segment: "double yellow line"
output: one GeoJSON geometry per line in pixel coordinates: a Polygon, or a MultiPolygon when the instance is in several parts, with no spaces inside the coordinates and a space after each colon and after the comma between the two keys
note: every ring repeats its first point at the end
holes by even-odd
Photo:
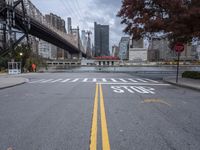
{"type": "Polygon", "coordinates": [[[90,139],[90,150],[97,150],[97,140],[98,124],[98,109],[99,91],[100,93],[100,111],[101,121],[102,145],[102,150],[110,150],[110,146],[108,132],[107,124],[106,120],[106,116],[104,103],[104,99],[103,95],[102,86],[101,84],[96,84],[96,89],[95,93],[94,106],[92,122],[91,136],[90,139]]]}

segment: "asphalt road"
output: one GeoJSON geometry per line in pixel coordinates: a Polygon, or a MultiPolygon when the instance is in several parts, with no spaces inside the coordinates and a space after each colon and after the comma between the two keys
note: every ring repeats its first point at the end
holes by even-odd
{"type": "Polygon", "coordinates": [[[89,150],[110,150],[108,149],[117,150],[200,150],[200,93],[195,91],[166,84],[159,80],[142,77],[132,76],[130,74],[94,73],[47,73],[43,74],[28,75],[24,77],[29,78],[29,83],[8,89],[0,90],[0,150],[89,150]]]}

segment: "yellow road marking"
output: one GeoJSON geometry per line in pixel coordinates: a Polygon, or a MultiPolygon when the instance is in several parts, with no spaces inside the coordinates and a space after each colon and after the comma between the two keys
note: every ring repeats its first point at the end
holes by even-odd
{"type": "Polygon", "coordinates": [[[106,116],[104,104],[104,101],[102,89],[102,85],[100,83],[99,87],[100,85],[100,105],[101,121],[102,137],[102,150],[110,150],[110,146],[108,132],[107,124],[106,120],[106,116]]]}
{"type": "Polygon", "coordinates": [[[96,84],[96,90],[95,94],[94,107],[93,113],[92,124],[91,134],[90,141],[90,150],[96,150],[97,148],[97,121],[98,105],[98,84],[96,84]]]}
{"type": "Polygon", "coordinates": [[[158,99],[146,99],[142,102],[145,103],[160,103],[170,106],[172,105],[162,100],[158,99]]]}

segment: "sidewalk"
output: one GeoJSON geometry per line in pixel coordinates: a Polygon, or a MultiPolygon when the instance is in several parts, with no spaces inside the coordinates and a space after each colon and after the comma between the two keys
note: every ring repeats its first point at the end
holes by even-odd
{"type": "Polygon", "coordinates": [[[188,88],[200,91],[200,79],[192,79],[179,77],[178,83],[176,83],[176,77],[170,77],[166,78],[163,78],[163,81],[177,86],[188,88]]]}
{"type": "Polygon", "coordinates": [[[28,80],[28,79],[20,77],[13,76],[5,74],[0,74],[0,89],[3,89],[19,85],[26,83],[28,80]]]}

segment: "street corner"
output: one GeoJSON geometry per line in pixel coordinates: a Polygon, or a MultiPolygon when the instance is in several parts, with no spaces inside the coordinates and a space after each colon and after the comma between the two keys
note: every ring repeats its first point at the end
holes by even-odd
{"type": "Polygon", "coordinates": [[[0,77],[0,89],[4,89],[12,87],[23,84],[27,83],[29,80],[29,79],[21,77],[7,76],[3,76],[5,77],[0,77]]]}

